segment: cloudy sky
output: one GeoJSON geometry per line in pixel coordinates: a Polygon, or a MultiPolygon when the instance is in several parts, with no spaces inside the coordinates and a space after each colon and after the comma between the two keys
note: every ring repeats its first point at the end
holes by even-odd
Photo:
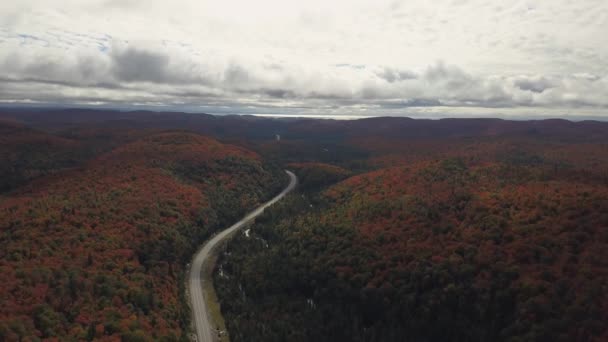
{"type": "Polygon", "coordinates": [[[127,108],[139,107],[222,113],[272,113],[337,115],[482,116],[608,116],[608,0],[495,0],[411,0],[407,1],[359,0],[255,0],[170,0],[20,0],[0,2],[0,105],[45,104],[68,106],[96,105],[127,108]]]}

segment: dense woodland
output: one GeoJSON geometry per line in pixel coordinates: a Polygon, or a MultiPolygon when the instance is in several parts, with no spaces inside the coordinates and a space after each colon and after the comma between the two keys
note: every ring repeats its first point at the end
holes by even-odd
{"type": "Polygon", "coordinates": [[[608,146],[602,143],[567,143],[519,138],[465,139],[437,142],[404,143],[398,148],[395,141],[383,156],[378,143],[372,165],[384,165],[377,170],[360,174],[314,192],[321,180],[338,180],[342,171],[310,181],[311,174],[325,174],[331,167],[319,164],[316,173],[301,167],[302,191],[269,211],[247,233],[232,240],[214,278],[223,301],[222,306],[233,341],[601,341],[608,339],[608,295],[608,146]]]}
{"type": "Polygon", "coordinates": [[[246,234],[239,234],[229,243],[216,268],[215,283],[232,341],[602,341],[608,339],[608,263],[608,123],[555,120],[520,122],[489,119],[451,120],[415,120],[404,118],[382,118],[352,121],[314,120],[287,120],[164,113],[75,110],[47,111],[0,110],[0,301],[0,340],[114,340],[135,341],[188,339],[189,311],[184,294],[184,270],[196,247],[213,232],[234,222],[247,210],[278,192],[287,182],[282,168],[292,169],[299,177],[298,191],[265,212],[246,234]]]}
{"type": "Polygon", "coordinates": [[[0,340],[9,341],[55,338],[62,340],[118,340],[129,341],[162,340],[171,341],[188,340],[190,315],[183,293],[185,267],[198,245],[214,231],[236,220],[247,210],[280,191],[285,181],[281,170],[264,162],[258,154],[192,133],[170,132],[145,135],[95,156],[91,151],[78,156],[79,148],[88,145],[90,141],[70,140],[34,131],[30,131],[31,139],[20,133],[10,146],[14,154],[25,161],[9,170],[20,183],[32,180],[5,193],[0,199],[0,299],[0,340]],[[43,153],[48,150],[57,151],[56,155],[43,153]]]}

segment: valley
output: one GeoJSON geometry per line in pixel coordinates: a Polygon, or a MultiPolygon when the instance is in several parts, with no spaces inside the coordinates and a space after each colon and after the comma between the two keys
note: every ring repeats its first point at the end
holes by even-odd
{"type": "MultiPolygon", "coordinates": [[[[0,338],[6,340],[186,341],[196,331],[186,287],[189,261],[205,240],[212,239],[207,251],[224,237],[212,278],[230,341],[399,341],[405,339],[425,341],[525,341],[600,341],[606,338],[607,285],[608,203],[608,123],[567,120],[515,121],[483,119],[414,120],[406,118],[372,118],[353,121],[215,116],[200,114],[65,110],[52,113],[4,111],[0,112],[2,195],[0,199],[0,265],[4,279],[0,287],[0,338]],[[258,207],[282,191],[297,176],[298,187],[270,208],[258,207]],[[236,230],[256,216],[247,230],[236,230]]],[[[198,281],[199,257],[189,286],[198,281]]]]}

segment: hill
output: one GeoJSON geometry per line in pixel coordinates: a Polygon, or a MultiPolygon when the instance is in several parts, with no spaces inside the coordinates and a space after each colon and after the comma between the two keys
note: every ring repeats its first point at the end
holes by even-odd
{"type": "MultiPolygon", "coordinates": [[[[180,132],[167,132],[149,135],[100,155],[86,162],[80,167],[39,178],[17,189],[0,201],[0,269],[4,279],[0,287],[0,339],[7,341],[53,337],[62,340],[81,340],[94,338],[100,340],[177,340],[181,338],[189,321],[189,312],[183,301],[183,269],[197,246],[215,230],[228,223],[281,188],[284,180],[279,170],[269,166],[255,153],[192,133],[180,132]]],[[[60,148],[69,143],[62,139],[57,139],[60,148]]]]}
{"type": "Polygon", "coordinates": [[[0,193],[8,191],[33,179],[44,175],[54,173],[75,166],[83,157],[81,146],[78,141],[59,137],[29,128],[20,123],[10,121],[0,120],[0,166],[0,193]]]}
{"type": "Polygon", "coordinates": [[[408,118],[375,118],[353,121],[217,116],[203,114],[74,110],[0,112],[2,192],[0,199],[0,270],[7,280],[0,285],[0,340],[47,338],[117,340],[184,340],[189,314],[183,301],[182,273],[195,247],[215,230],[236,220],[242,213],[280,189],[284,180],[278,166],[292,169],[299,175],[300,191],[266,212],[250,230],[234,239],[214,275],[232,340],[347,341],[459,341],[482,340],[509,341],[605,341],[607,268],[608,123],[557,120],[515,121],[492,119],[415,120],[408,118]]]}
{"type": "Polygon", "coordinates": [[[237,341],[289,340],[294,341],[466,341],[481,340],[504,341],[602,341],[608,337],[604,323],[608,318],[608,298],[603,290],[608,283],[608,205],[607,150],[583,145],[568,145],[569,153],[554,153],[549,146],[520,144],[517,151],[508,144],[476,158],[478,151],[456,146],[448,157],[442,151],[407,163],[353,176],[310,196],[297,196],[266,214],[247,235],[239,236],[224,256],[216,280],[232,340],[237,341]],[[585,154],[597,162],[583,162],[585,154]]]}

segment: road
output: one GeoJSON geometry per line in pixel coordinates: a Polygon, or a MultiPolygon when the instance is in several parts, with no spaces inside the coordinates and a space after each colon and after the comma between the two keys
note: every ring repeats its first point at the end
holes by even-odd
{"type": "Polygon", "coordinates": [[[233,225],[217,234],[207,241],[194,257],[191,266],[189,281],[189,287],[191,303],[193,314],[193,321],[195,326],[197,339],[198,342],[211,342],[216,340],[216,332],[209,320],[209,313],[204,301],[203,286],[202,267],[204,263],[210,256],[214,248],[227,238],[234,232],[252,221],[258,216],[263,213],[264,209],[272,205],[281,199],[288,193],[294,189],[297,183],[297,177],[291,171],[284,171],[289,175],[290,181],[289,185],[278,195],[271,200],[262,205],[248,214],[242,219],[233,225]]]}

